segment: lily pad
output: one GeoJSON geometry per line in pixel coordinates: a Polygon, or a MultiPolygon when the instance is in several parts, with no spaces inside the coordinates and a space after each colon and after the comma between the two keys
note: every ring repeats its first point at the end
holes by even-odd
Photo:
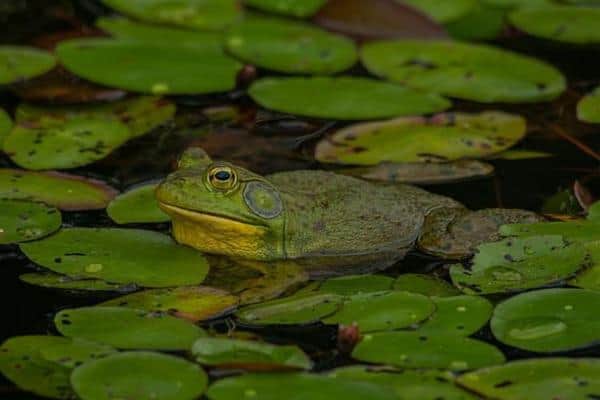
{"type": "Polygon", "coordinates": [[[18,199],[40,201],[66,211],[88,210],[105,208],[111,199],[116,196],[117,191],[103,182],[74,175],[55,172],[36,172],[5,168],[0,170],[0,198],[18,199]]]}
{"type": "Polygon", "coordinates": [[[468,41],[481,40],[491,40],[500,36],[505,28],[505,22],[507,11],[503,8],[498,7],[487,4],[479,0],[469,13],[456,20],[449,22],[445,26],[450,36],[456,39],[468,41]]]}
{"type": "Polygon", "coordinates": [[[301,18],[309,17],[316,13],[328,0],[246,0],[245,4],[266,12],[301,18]]]}
{"type": "Polygon", "coordinates": [[[514,361],[501,366],[495,366],[471,372],[460,376],[456,381],[462,386],[485,397],[503,400],[524,400],[539,399],[550,400],[554,399],[587,400],[593,399],[600,391],[600,360],[588,358],[546,358],[514,361]]]}
{"type": "Polygon", "coordinates": [[[61,227],[62,220],[60,212],[55,208],[44,204],[20,200],[0,199],[0,209],[4,210],[0,216],[0,244],[8,244],[24,242],[39,239],[56,231],[61,227]]]}
{"type": "Polygon", "coordinates": [[[386,291],[353,295],[346,300],[339,311],[323,320],[324,323],[349,325],[356,322],[361,332],[369,332],[398,329],[415,325],[429,317],[435,310],[435,305],[430,299],[423,295],[406,292],[386,291]]]}
{"type": "Polygon", "coordinates": [[[238,303],[238,298],[225,291],[205,286],[190,286],[170,289],[157,289],[147,290],[112,299],[101,304],[103,306],[117,306],[138,309],[155,312],[166,312],[174,316],[194,321],[208,320],[219,317],[228,313],[235,309],[238,303]]]}
{"type": "Polygon", "coordinates": [[[505,236],[515,236],[524,238],[545,235],[561,235],[566,241],[581,242],[600,240],[600,223],[592,220],[573,220],[575,221],[555,222],[547,222],[528,224],[515,224],[503,225],[500,229],[500,233],[505,236]]]}
{"type": "Polygon", "coordinates": [[[454,296],[452,297],[437,297],[432,299],[436,307],[436,310],[429,319],[424,322],[417,328],[417,332],[432,335],[453,335],[468,336],[478,331],[488,322],[493,310],[493,306],[489,301],[482,297],[472,296],[454,296]]]}
{"type": "Polygon", "coordinates": [[[135,92],[159,94],[203,94],[228,91],[235,87],[237,74],[241,67],[238,62],[222,54],[220,50],[208,47],[201,48],[193,46],[165,44],[113,39],[77,39],[60,43],[55,52],[63,65],[71,72],[93,82],[135,92]]]}
{"type": "Polygon", "coordinates": [[[306,324],[315,323],[323,319],[336,312],[341,306],[343,297],[332,294],[306,294],[274,300],[242,308],[235,315],[241,322],[254,325],[287,324],[306,324]]]}
{"type": "Polygon", "coordinates": [[[578,119],[584,122],[593,123],[600,123],[600,87],[598,87],[593,91],[585,96],[578,102],[577,107],[577,115],[578,119]]]}
{"type": "Polygon", "coordinates": [[[566,86],[565,78],[556,68],[537,59],[490,46],[448,41],[414,41],[405,40],[373,42],[362,46],[361,59],[366,68],[375,75],[416,88],[430,91],[457,98],[487,103],[507,102],[512,103],[546,101],[554,99],[563,92],[566,86]]]}
{"type": "Polygon", "coordinates": [[[5,137],[6,137],[12,128],[13,124],[13,123],[9,115],[3,110],[5,109],[0,108],[0,148],[1,148],[5,137]]]}
{"type": "Polygon", "coordinates": [[[191,350],[192,354],[197,362],[204,365],[217,366],[228,368],[265,371],[270,370],[309,369],[313,366],[308,356],[297,346],[281,346],[246,340],[241,340],[225,338],[200,338],[194,344],[191,350]]]}
{"type": "Polygon", "coordinates": [[[441,23],[447,23],[456,20],[470,12],[477,4],[477,0],[448,0],[441,2],[434,0],[396,0],[405,3],[417,9],[433,18],[435,20],[441,23]]]}
{"type": "Polygon", "coordinates": [[[191,323],[162,313],[150,312],[122,307],[101,307],[97,306],[63,310],[55,315],[54,321],[58,331],[66,337],[78,338],[109,345],[121,349],[176,350],[187,350],[191,347],[195,340],[205,335],[204,331],[191,323]]]}
{"type": "Polygon", "coordinates": [[[508,345],[526,350],[545,353],[573,350],[594,345],[600,341],[600,321],[596,318],[597,310],[595,306],[600,303],[600,293],[591,290],[562,288],[532,291],[511,298],[499,304],[494,311],[491,322],[492,331],[498,340],[508,345]]]}
{"type": "Polygon", "coordinates": [[[130,229],[94,228],[68,228],[60,231],[56,234],[43,240],[21,244],[20,248],[32,261],[55,272],[75,277],[102,279],[110,282],[128,284],[132,283],[147,287],[165,287],[200,284],[208,271],[208,263],[200,253],[190,248],[176,244],[169,236],[153,231],[130,229]]]}
{"type": "Polygon", "coordinates": [[[241,8],[237,0],[102,0],[104,4],[124,14],[143,21],[160,24],[172,25],[201,30],[220,30],[233,23],[241,16],[241,8]]]}
{"type": "Polygon", "coordinates": [[[561,236],[534,236],[526,238],[508,238],[498,242],[484,244],[479,246],[471,268],[467,268],[459,264],[453,265],[450,270],[450,275],[454,284],[464,292],[470,294],[481,294],[513,292],[542,287],[562,282],[572,277],[579,271],[589,266],[591,261],[585,247],[579,244],[570,244],[565,242],[561,236]]]}
{"type": "Polygon", "coordinates": [[[124,291],[128,289],[122,285],[111,283],[96,279],[76,279],[63,275],[52,273],[27,273],[19,276],[20,280],[28,284],[51,289],[59,289],[77,292],[82,291],[124,291]]]}
{"type": "Polygon", "coordinates": [[[522,8],[508,15],[509,20],[511,24],[520,30],[537,37],[562,42],[581,44],[591,44],[600,43],[600,33],[597,28],[600,20],[600,8],[594,7],[544,6],[539,8],[531,7],[522,8]]]}
{"type": "Polygon", "coordinates": [[[39,348],[40,354],[45,360],[56,363],[65,367],[72,369],[89,361],[105,357],[116,352],[116,349],[110,346],[79,339],[70,339],[66,338],[63,342],[51,343],[39,348]]]}
{"type": "Polygon", "coordinates": [[[140,185],[121,194],[111,201],[107,208],[107,212],[110,218],[115,222],[119,224],[138,223],[152,223],[167,222],[171,219],[159,208],[154,193],[158,183],[150,183],[140,185]]]}
{"type": "Polygon", "coordinates": [[[0,85],[10,84],[22,80],[29,79],[47,72],[53,68],[56,62],[52,54],[42,50],[29,47],[19,46],[14,46],[2,45],[0,48],[0,85]]]}
{"type": "Polygon", "coordinates": [[[356,47],[350,39],[328,32],[307,24],[276,18],[265,18],[253,17],[245,20],[229,30],[226,41],[227,50],[236,57],[248,63],[271,70],[285,73],[298,74],[331,74],[345,70],[352,66],[358,59],[356,47]]]}
{"type": "Polygon", "coordinates": [[[443,110],[451,106],[451,102],[435,94],[419,92],[397,85],[364,78],[342,77],[337,78],[321,77],[312,78],[264,78],[253,83],[248,92],[251,97],[263,107],[277,111],[310,117],[349,120],[372,119],[383,118],[404,115],[426,114],[443,110]],[[305,99],[312,99],[308,103],[305,99]]]}
{"type": "Polygon", "coordinates": [[[212,400],[237,400],[247,398],[252,398],[256,400],[279,400],[283,399],[306,400],[328,400],[333,399],[356,400],[398,400],[394,392],[391,388],[367,382],[355,381],[351,379],[334,378],[316,374],[300,373],[254,373],[223,379],[211,385],[207,393],[208,398],[212,400]]]}
{"type": "Polygon", "coordinates": [[[332,135],[321,140],[314,151],[316,159],[323,162],[349,164],[374,165],[383,162],[409,162],[444,161],[488,156],[506,150],[523,138],[526,132],[526,120],[517,115],[494,111],[477,114],[453,113],[444,113],[429,117],[406,117],[380,122],[372,122],[355,124],[337,131],[332,135]]]}
{"type": "Polygon", "coordinates": [[[327,279],[319,285],[319,292],[338,294],[336,295],[347,296],[364,293],[377,292],[390,290],[394,280],[389,277],[381,275],[350,275],[327,279]]]}
{"type": "Polygon", "coordinates": [[[204,371],[197,365],[177,357],[153,352],[125,352],[87,363],[74,370],[71,379],[73,388],[81,400],[150,399],[173,400],[193,400],[199,398],[206,388],[208,379],[204,371]]]}
{"type": "Polygon", "coordinates": [[[363,339],[355,348],[352,354],[353,358],[366,362],[387,364],[405,368],[427,368],[446,369],[454,371],[460,371],[479,368],[504,363],[505,359],[502,353],[495,347],[486,343],[472,339],[455,335],[429,335],[416,332],[385,332],[365,335],[363,339]]]}
{"type": "Polygon", "coordinates": [[[591,267],[579,272],[576,276],[569,281],[570,285],[581,288],[600,291],[600,240],[596,241],[590,242],[584,244],[585,249],[587,250],[591,258],[592,263],[591,267]]]}
{"type": "Polygon", "coordinates": [[[393,290],[398,290],[416,293],[431,297],[447,297],[459,295],[461,292],[449,283],[441,279],[431,275],[406,273],[398,276],[393,285],[393,290]]]}

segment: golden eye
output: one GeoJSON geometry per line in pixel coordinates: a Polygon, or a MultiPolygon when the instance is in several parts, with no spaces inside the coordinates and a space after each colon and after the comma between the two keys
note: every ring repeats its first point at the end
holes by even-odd
{"type": "Polygon", "coordinates": [[[232,168],[228,166],[215,166],[209,170],[208,179],[211,186],[219,190],[227,191],[233,189],[237,183],[237,176],[232,168]]]}

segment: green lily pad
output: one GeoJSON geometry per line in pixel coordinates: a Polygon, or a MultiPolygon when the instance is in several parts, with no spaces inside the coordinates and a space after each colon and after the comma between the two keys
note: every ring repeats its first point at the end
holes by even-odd
{"type": "Polygon", "coordinates": [[[577,115],[578,119],[584,122],[593,123],[600,123],[600,87],[597,87],[596,89],[582,98],[577,105],[577,115]]]}
{"type": "Polygon", "coordinates": [[[248,324],[257,325],[284,324],[308,324],[317,322],[336,312],[341,306],[344,297],[332,294],[306,294],[269,301],[263,303],[242,308],[235,315],[241,321],[248,324]]]}
{"type": "Polygon", "coordinates": [[[200,253],[190,248],[176,244],[169,236],[153,231],[130,229],[94,228],[68,228],[60,231],[56,234],[43,240],[21,244],[20,248],[30,260],[55,272],[71,276],[100,279],[115,283],[134,284],[147,287],[165,287],[200,284],[208,271],[208,263],[200,253]]]}
{"type": "Polygon", "coordinates": [[[199,398],[206,388],[208,379],[204,371],[197,365],[177,357],[153,352],[125,352],[87,363],[74,370],[71,379],[74,390],[82,400],[149,399],[172,400],[193,400],[199,398]]]}
{"type": "Polygon", "coordinates": [[[358,382],[350,379],[336,378],[316,374],[300,373],[254,373],[220,380],[210,386],[207,395],[210,400],[235,400],[251,398],[257,400],[279,400],[283,399],[306,400],[328,400],[333,399],[356,400],[397,400],[397,396],[391,388],[367,382],[358,382]]]}
{"type": "Polygon", "coordinates": [[[96,26],[116,38],[151,43],[156,43],[168,45],[175,43],[179,45],[194,46],[202,48],[211,49],[218,53],[223,51],[222,40],[222,34],[213,32],[197,31],[148,24],[118,17],[101,17],[96,22],[96,26]]]}
{"type": "Polygon", "coordinates": [[[459,371],[479,368],[503,363],[505,359],[502,353],[495,347],[486,343],[472,339],[455,335],[429,335],[416,332],[385,332],[365,335],[363,339],[355,348],[352,354],[353,358],[366,362],[387,364],[405,368],[427,368],[446,369],[454,371],[459,371]]]}
{"type": "Polygon", "coordinates": [[[169,289],[155,289],[138,292],[112,299],[101,304],[103,306],[117,306],[138,309],[155,312],[167,312],[175,316],[193,321],[207,320],[219,317],[228,313],[235,309],[239,301],[238,297],[222,290],[204,286],[188,286],[169,289]]]}
{"type": "Polygon", "coordinates": [[[239,369],[264,371],[269,370],[309,369],[313,366],[310,359],[298,346],[281,346],[252,341],[223,338],[200,338],[193,345],[191,352],[197,362],[204,365],[217,366],[239,369]]]}
{"type": "Polygon", "coordinates": [[[63,42],[56,48],[56,53],[64,67],[76,75],[96,83],[136,92],[159,94],[203,94],[228,91],[235,87],[237,74],[241,67],[239,63],[211,47],[202,48],[193,46],[165,44],[113,39],[77,39],[63,42]]]}
{"type": "Polygon", "coordinates": [[[524,160],[544,158],[553,157],[554,155],[550,153],[539,151],[528,150],[522,149],[510,149],[497,154],[492,155],[489,159],[514,160],[524,160]]]}
{"type": "Polygon", "coordinates": [[[54,206],[62,210],[71,211],[99,209],[105,208],[112,198],[117,195],[117,191],[103,182],[74,175],[55,172],[36,172],[3,168],[0,172],[0,198],[20,199],[38,201],[54,206]]]}
{"type": "Polygon", "coordinates": [[[590,206],[589,205],[587,218],[589,221],[600,222],[600,201],[596,201],[591,205],[590,206]]]}
{"type": "Polygon", "coordinates": [[[568,283],[573,286],[587,289],[600,291],[600,240],[584,243],[584,247],[588,252],[591,258],[591,267],[581,271],[573,278],[568,283]]]}
{"type": "Polygon", "coordinates": [[[458,160],[453,162],[437,163],[429,162],[397,163],[383,162],[377,165],[359,168],[354,168],[341,171],[345,174],[354,176],[358,176],[364,179],[387,182],[392,182],[429,185],[464,181],[491,175],[495,168],[490,164],[475,160],[458,160]]]}
{"type": "Polygon", "coordinates": [[[488,322],[493,310],[493,306],[489,301],[482,297],[472,296],[455,296],[451,297],[437,297],[432,300],[437,308],[430,318],[422,323],[417,329],[418,333],[433,335],[449,335],[453,334],[463,336],[468,336],[478,331],[488,322]]]}
{"type": "Polygon", "coordinates": [[[508,238],[499,242],[487,243],[479,246],[471,268],[467,268],[459,264],[453,265],[450,270],[450,275],[454,284],[464,292],[470,294],[482,294],[512,292],[552,285],[566,280],[574,276],[577,272],[589,266],[591,262],[590,257],[583,245],[566,243],[561,236],[534,236],[525,238],[508,238]]]}
{"type": "Polygon", "coordinates": [[[29,79],[47,72],[53,68],[56,62],[54,57],[48,52],[30,47],[2,45],[0,48],[0,85],[10,84],[19,81],[29,79]]]}
{"type": "Polygon", "coordinates": [[[581,44],[591,44],[600,43],[600,32],[597,28],[600,20],[600,8],[594,7],[545,6],[536,8],[522,8],[510,14],[508,18],[511,24],[520,30],[537,37],[562,42],[581,44]]]}
{"type": "Polygon", "coordinates": [[[374,119],[405,115],[413,115],[426,114],[444,110],[452,105],[449,101],[435,94],[419,92],[402,86],[364,78],[342,77],[337,78],[323,77],[311,78],[263,78],[253,83],[248,92],[251,97],[263,107],[277,111],[310,117],[349,120],[374,119]],[[305,99],[312,99],[308,103],[305,99]]]}
{"type": "Polygon", "coordinates": [[[487,103],[505,102],[512,103],[546,101],[554,99],[563,92],[566,86],[565,79],[557,69],[539,60],[495,47],[448,41],[418,41],[405,40],[372,42],[362,47],[361,59],[366,68],[375,75],[416,88],[428,90],[452,97],[487,103]]]}
{"type": "Polygon", "coordinates": [[[61,227],[62,220],[60,212],[55,208],[44,204],[20,200],[4,199],[0,199],[0,209],[4,210],[0,216],[0,244],[8,244],[24,242],[39,239],[56,231],[61,227]]]}
{"type": "Polygon", "coordinates": [[[106,344],[121,349],[176,350],[187,350],[191,347],[195,340],[205,335],[203,330],[189,322],[162,313],[150,312],[122,307],[101,307],[97,306],[72,309],[65,309],[55,315],[54,322],[58,331],[66,337],[78,338],[106,344]]]}
{"type": "Polygon", "coordinates": [[[488,5],[480,0],[470,12],[458,19],[447,23],[445,27],[450,36],[458,40],[472,41],[477,40],[491,40],[500,36],[505,28],[505,21],[507,12],[506,9],[488,5]]]}
{"type": "MultiPolygon", "coordinates": [[[[547,6],[555,2],[555,0],[482,0],[483,4],[491,5],[497,7],[506,8],[510,9],[517,8],[521,9],[522,8],[538,7],[547,6]]],[[[560,0],[558,1],[567,2],[574,0],[560,0]]]]}
{"type": "Polygon", "coordinates": [[[434,370],[399,370],[388,368],[383,368],[359,366],[351,366],[335,369],[328,374],[333,377],[368,382],[393,388],[399,400],[476,400],[480,398],[454,385],[454,377],[452,373],[434,370]]]}
{"type": "Polygon", "coordinates": [[[247,19],[229,30],[226,41],[227,50],[236,57],[248,63],[271,70],[285,73],[298,74],[331,74],[345,70],[352,66],[358,59],[356,47],[352,40],[323,30],[307,24],[276,18],[263,18],[255,17],[247,19]]]}
{"type": "Polygon", "coordinates": [[[398,329],[415,325],[429,317],[435,310],[435,305],[428,297],[419,294],[404,292],[386,291],[353,295],[346,300],[339,311],[323,320],[325,323],[349,325],[356,322],[362,332],[369,332],[398,329]]]}
{"type": "Polygon", "coordinates": [[[105,357],[116,352],[116,349],[110,346],[79,339],[67,339],[62,342],[52,343],[39,348],[40,354],[45,360],[56,363],[65,367],[72,369],[89,361],[105,357]]]}
{"type": "Polygon", "coordinates": [[[128,289],[122,285],[111,283],[96,279],[76,279],[63,275],[52,273],[27,273],[19,276],[20,280],[28,284],[51,289],[59,289],[77,292],[82,291],[123,291],[128,289]]]}
{"type": "Polygon", "coordinates": [[[392,286],[394,290],[398,290],[421,294],[426,296],[435,297],[447,297],[459,295],[462,293],[449,283],[441,279],[431,275],[406,273],[398,276],[392,286]]]}
{"type": "Polygon", "coordinates": [[[111,201],[107,208],[107,212],[110,218],[115,222],[119,224],[138,223],[152,223],[167,222],[171,219],[159,208],[154,193],[158,183],[141,184],[121,194],[111,201]]]}
{"type": "Polygon", "coordinates": [[[64,344],[70,340],[61,337],[53,336],[18,336],[6,340],[0,348],[0,372],[21,389],[42,396],[57,399],[72,399],[73,395],[69,380],[71,369],[60,364],[44,359],[40,353],[41,349],[51,346],[64,344]]]}
{"type": "Polygon", "coordinates": [[[327,0],[245,0],[245,4],[266,12],[301,18],[309,17],[313,15],[325,4],[327,0]]]}
{"type": "Polygon", "coordinates": [[[500,233],[505,236],[514,236],[524,238],[545,235],[561,235],[566,241],[580,242],[600,240],[600,223],[592,220],[573,220],[575,221],[555,222],[547,222],[528,224],[515,224],[503,225],[500,229],[500,233]]]}
{"type": "Polygon", "coordinates": [[[143,21],[160,24],[172,25],[201,30],[221,30],[236,21],[241,15],[241,8],[237,0],[102,0],[104,4],[124,14],[143,21]]]}
{"type": "Polygon", "coordinates": [[[520,116],[493,111],[477,114],[453,113],[444,113],[429,117],[406,117],[380,122],[361,123],[344,128],[321,140],[314,151],[316,159],[323,162],[349,164],[374,165],[383,162],[411,162],[444,161],[488,156],[506,150],[523,138],[526,132],[526,120],[520,116]]]}
{"type": "Polygon", "coordinates": [[[9,133],[13,127],[13,123],[9,115],[3,110],[5,109],[0,108],[0,148],[2,147],[4,139],[9,133]]]}
{"type": "Polygon", "coordinates": [[[470,12],[477,4],[477,0],[447,0],[443,2],[440,2],[436,0],[396,0],[409,5],[419,10],[432,18],[438,22],[443,23],[447,23],[460,18],[470,12]]]}
{"type": "Polygon", "coordinates": [[[3,149],[16,164],[28,169],[73,168],[89,164],[103,158],[128,140],[148,132],[172,117],[176,108],[169,102],[154,97],[140,97],[107,104],[72,107],[41,107],[23,104],[16,110],[15,127],[5,139],[3,149]]]}
{"type": "Polygon", "coordinates": [[[319,289],[320,292],[336,294],[343,296],[347,296],[364,293],[377,292],[390,290],[394,280],[389,277],[381,275],[349,275],[328,279],[320,284],[319,289]]]}
{"type": "Polygon", "coordinates": [[[533,399],[548,400],[556,399],[585,400],[593,399],[600,391],[600,360],[588,358],[546,358],[514,361],[501,366],[490,367],[462,375],[456,380],[460,385],[487,398],[492,398],[502,400],[529,400],[533,399]]]}
{"type": "Polygon", "coordinates": [[[595,306],[600,303],[600,292],[581,289],[566,289],[562,288],[532,291],[511,298],[499,304],[494,311],[491,322],[492,331],[498,340],[508,345],[526,350],[545,353],[571,350],[590,346],[600,342],[600,321],[596,318],[597,310],[595,306]]]}

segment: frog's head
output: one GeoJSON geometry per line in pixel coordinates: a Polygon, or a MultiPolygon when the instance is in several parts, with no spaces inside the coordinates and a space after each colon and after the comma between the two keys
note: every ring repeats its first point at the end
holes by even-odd
{"type": "Polygon", "coordinates": [[[178,163],[178,169],[161,182],[156,191],[156,196],[161,208],[171,216],[174,236],[178,242],[192,246],[204,252],[257,260],[269,260],[283,258],[284,205],[277,189],[265,178],[243,168],[225,162],[213,161],[201,148],[190,148],[184,152],[178,163]]]}

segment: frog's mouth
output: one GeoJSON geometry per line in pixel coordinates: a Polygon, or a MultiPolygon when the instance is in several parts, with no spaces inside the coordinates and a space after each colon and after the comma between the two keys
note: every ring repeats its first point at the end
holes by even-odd
{"type": "Polygon", "coordinates": [[[192,210],[158,201],[158,203],[160,208],[171,217],[175,219],[183,219],[200,224],[213,224],[217,226],[224,224],[236,224],[266,228],[266,225],[253,220],[239,218],[221,214],[201,212],[200,211],[192,210]]]}

